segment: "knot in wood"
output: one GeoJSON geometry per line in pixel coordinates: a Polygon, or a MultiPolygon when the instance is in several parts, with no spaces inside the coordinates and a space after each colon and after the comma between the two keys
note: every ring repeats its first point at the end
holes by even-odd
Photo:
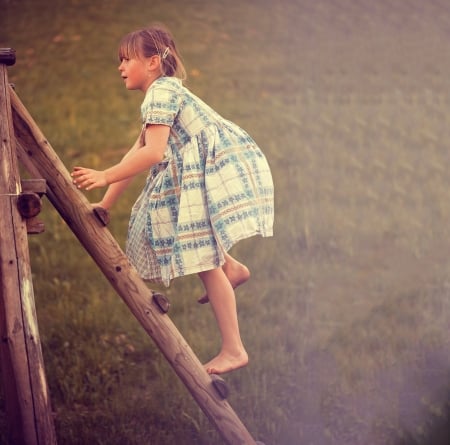
{"type": "Polygon", "coordinates": [[[17,205],[19,212],[23,218],[28,219],[32,218],[38,215],[41,211],[42,206],[41,201],[39,195],[33,192],[26,192],[19,195],[18,198],[17,205]]]}

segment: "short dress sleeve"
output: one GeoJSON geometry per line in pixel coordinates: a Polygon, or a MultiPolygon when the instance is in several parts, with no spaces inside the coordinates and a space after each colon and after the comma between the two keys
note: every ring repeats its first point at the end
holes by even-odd
{"type": "Polygon", "coordinates": [[[160,78],[152,84],[147,93],[141,107],[141,111],[144,127],[150,124],[162,124],[172,127],[176,117],[180,109],[181,96],[177,87],[177,83],[174,82],[175,79],[160,78]]]}

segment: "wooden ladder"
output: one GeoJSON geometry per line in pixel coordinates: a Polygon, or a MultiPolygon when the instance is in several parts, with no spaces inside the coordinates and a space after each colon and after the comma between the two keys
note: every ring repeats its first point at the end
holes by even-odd
{"type": "Polygon", "coordinates": [[[40,223],[35,221],[44,183],[47,197],[137,319],[156,344],[203,411],[214,425],[226,443],[232,445],[257,445],[255,441],[226,400],[228,389],[222,378],[209,376],[198,359],[168,316],[169,304],[165,296],[150,290],[131,265],[126,256],[107,228],[108,214],[99,210],[95,211],[84,196],[73,184],[69,173],[8,82],[7,77],[7,66],[15,63],[15,52],[11,49],[0,49],[0,133],[2,147],[0,154],[0,285],[0,331],[1,339],[0,354],[9,438],[16,445],[56,445],[56,438],[37,325],[31,276],[27,237],[27,219],[30,230],[39,231],[40,223]],[[19,178],[18,160],[34,178],[43,178],[24,187],[19,178]]]}

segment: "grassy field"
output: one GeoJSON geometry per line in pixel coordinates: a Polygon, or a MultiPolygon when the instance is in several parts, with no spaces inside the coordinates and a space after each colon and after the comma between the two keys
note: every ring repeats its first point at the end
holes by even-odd
{"type": "MultiPolygon", "coordinates": [[[[117,42],[124,33],[158,20],[172,28],[188,69],[187,85],[220,113],[245,128],[261,146],[272,166],[276,190],[276,222],[274,238],[245,240],[233,248],[234,255],[249,265],[254,279],[237,291],[241,330],[252,360],[248,367],[225,376],[231,390],[230,403],[254,437],[268,445],[447,445],[450,432],[450,158],[448,144],[450,137],[450,61],[445,43],[450,25],[450,7],[444,1],[294,0],[205,1],[83,0],[0,0],[0,47],[15,47],[18,63],[8,71],[20,97],[69,170],[78,163],[100,168],[118,161],[139,131],[140,92],[126,92],[117,71],[117,42]]],[[[215,445],[223,442],[145,333],[47,201],[42,216],[47,232],[30,240],[36,306],[59,443],[66,445],[215,445]]],[[[171,317],[202,362],[216,353],[219,339],[210,309],[195,303],[203,291],[197,277],[184,277],[162,290],[172,302],[171,317]]],[[[111,230],[123,245],[130,209],[144,181],[139,177],[112,211],[111,230]]],[[[3,405],[0,392],[0,444],[5,445],[3,405]]],[[[93,191],[88,197],[95,202],[100,195],[93,191]]]]}

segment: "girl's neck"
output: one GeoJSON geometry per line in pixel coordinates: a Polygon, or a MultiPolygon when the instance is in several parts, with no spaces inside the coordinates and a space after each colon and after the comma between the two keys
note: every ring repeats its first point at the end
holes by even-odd
{"type": "Polygon", "coordinates": [[[143,92],[146,93],[154,82],[163,76],[161,75],[156,75],[158,76],[153,76],[149,77],[148,82],[146,82],[146,84],[142,89],[143,92]]]}

